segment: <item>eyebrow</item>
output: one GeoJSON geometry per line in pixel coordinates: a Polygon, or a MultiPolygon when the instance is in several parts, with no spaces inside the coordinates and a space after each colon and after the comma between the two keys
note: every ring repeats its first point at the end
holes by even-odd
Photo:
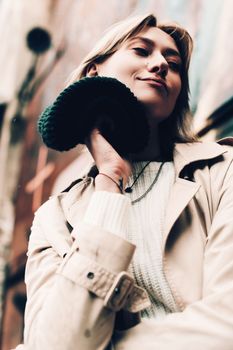
{"type": "MultiPolygon", "coordinates": [[[[143,42],[153,48],[155,47],[155,45],[154,41],[148,38],[140,36],[136,36],[129,39],[130,43],[131,42],[135,40],[139,40],[143,42]]],[[[175,56],[181,59],[181,57],[180,53],[176,50],[172,48],[167,48],[169,47],[165,48],[165,52],[166,56],[175,56]]]]}

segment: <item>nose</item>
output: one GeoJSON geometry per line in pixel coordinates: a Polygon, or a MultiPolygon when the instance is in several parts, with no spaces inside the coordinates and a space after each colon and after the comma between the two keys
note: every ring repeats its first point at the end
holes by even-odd
{"type": "Polygon", "coordinates": [[[167,76],[168,70],[168,64],[165,58],[161,55],[156,55],[156,57],[151,57],[150,61],[147,62],[147,68],[150,73],[155,73],[163,78],[164,78],[167,76]]]}

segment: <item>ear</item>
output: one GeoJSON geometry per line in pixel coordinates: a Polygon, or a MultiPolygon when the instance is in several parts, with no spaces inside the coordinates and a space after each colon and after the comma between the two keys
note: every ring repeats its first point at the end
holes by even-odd
{"type": "Polygon", "coordinates": [[[94,63],[92,63],[88,68],[87,72],[87,76],[91,77],[98,76],[98,74],[97,65],[94,63]]]}

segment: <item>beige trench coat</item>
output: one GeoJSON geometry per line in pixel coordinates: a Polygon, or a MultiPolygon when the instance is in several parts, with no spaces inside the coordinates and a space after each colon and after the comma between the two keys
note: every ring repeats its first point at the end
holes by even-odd
{"type": "Polygon", "coordinates": [[[176,176],[168,205],[163,244],[163,260],[165,274],[179,308],[179,312],[168,315],[163,321],[149,320],[140,320],[137,312],[149,305],[146,293],[135,285],[131,277],[126,272],[136,247],[122,238],[117,236],[98,227],[89,226],[81,221],[94,189],[94,179],[87,176],[66,192],[53,196],[36,212],[29,244],[26,272],[27,294],[28,298],[25,316],[25,332],[23,349],[44,350],[105,350],[112,336],[116,350],[172,350],[233,350],[233,161],[233,139],[229,138],[222,141],[223,145],[212,143],[176,144],[174,154],[174,161],[176,176]]]}

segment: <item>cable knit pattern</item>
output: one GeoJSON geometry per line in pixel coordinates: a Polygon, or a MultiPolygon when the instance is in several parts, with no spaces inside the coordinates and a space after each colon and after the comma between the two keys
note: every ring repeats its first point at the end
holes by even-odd
{"type": "Polygon", "coordinates": [[[128,218],[128,211],[130,207],[130,200],[124,196],[120,194],[103,191],[97,191],[93,193],[93,194],[87,210],[84,217],[84,222],[90,223],[104,228],[106,230],[110,231],[115,234],[119,236],[125,237],[125,229],[128,218]]]}
{"type": "MultiPolygon", "coordinates": [[[[132,205],[130,209],[130,214],[127,227],[126,238],[130,241],[134,243],[137,247],[130,269],[138,284],[146,289],[150,297],[152,304],[150,308],[142,312],[142,317],[156,318],[160,319],[168,313],[177,311],[174,299],[169,286],[164,275],[162,263],[162,244],[163,230],[167,204],[169,198],[170,190],[175,178],[174,167],[172,162],[166,162],[163,166],[159,178],[149,193],[138,202],[132,205]]],[[[152,162],[146,168],[133,187],[133,192],[127,195],[133,201],[144,193],[148,188],[155,178],[161,164],[158,162],[152,162]]],[[[129,181],[129,185],[133,182],[135,177],[147,162],[138,162],[134,163],[133,174],[129,181]]]]}
{"type": "MultiPolygon", "coordinates": [[[[152,304],[151,307],[142,312],[142,317],[160,319],[169,313],[178,311],[171,291],[164,274],[162,263],[162,242],[164,222],[166,213],[166,209],[172,185],[175,177],[174,170],[174,166],[172,162],[166,162],[163,166],[159,178],[152,188],[149,193],[138,202],[130,205],[130,201],[133,201],[146,192],[154,180],[161,164],[160,162],[151,162],[145,169],[136,182],[133,187],[133,192],[123,195],[101,191],[95,192],[92,197],[86,212],[84,220],[89,223],[100,226],[114,233],[135,244],[137,248],[130,266],[130,271],[139,285],[146,289],[149,295],[152,304]]],[[[133,165],[133,172],[128,184],[130,186],[146,162],[135,162],[133,165]]]]}

